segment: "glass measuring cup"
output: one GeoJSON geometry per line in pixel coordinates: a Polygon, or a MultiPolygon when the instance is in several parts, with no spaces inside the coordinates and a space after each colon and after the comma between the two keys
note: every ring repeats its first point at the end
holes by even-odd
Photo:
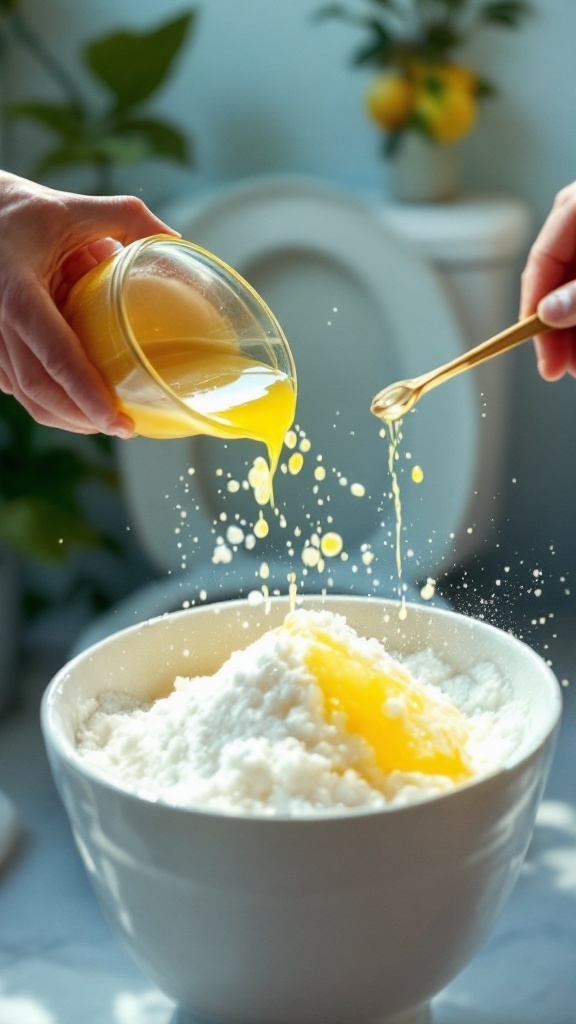
{"type": "Polygon", "coordinates": [[[293,421],[296,395],[296,375],[292,355],[280,325],[261,297],[235,270],[201,247],[171,236],[158,235],[135,241],[90,271],[74,285],[61,311],[117,398],[119,408],[132,418],[137,433],[152,438],[175,438],[201,433],[225,438],[248,437],[266,443],[273,473],[285,432],[293,421]]]}

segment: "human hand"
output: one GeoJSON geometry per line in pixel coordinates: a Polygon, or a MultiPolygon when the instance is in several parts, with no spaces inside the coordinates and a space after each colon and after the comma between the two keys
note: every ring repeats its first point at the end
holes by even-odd
{"type": "Polygon", "coordinates": [[[546,220],[531,249],[522,278],[520,316],[527,316],[536,312],[542,320],[555,330],[540,334],[535,340],[536,352],[539,372],[544,379],[550,381],[558,380],[566,373],[576,376],[576,181],[560,191],[546,220]]]}
{"type": "Polygon", "coordinates": [[[58,309],[74,282],[124,244],[157,233],[178,234],[153,215],[139,199],[130,196],[92,197],[57,191],[0,171],[0,390],[13,395],[39,423],[84,434],[100,432],[125,438],[134,435],[131,419],[118,411],[114,397],[58,309]]]}

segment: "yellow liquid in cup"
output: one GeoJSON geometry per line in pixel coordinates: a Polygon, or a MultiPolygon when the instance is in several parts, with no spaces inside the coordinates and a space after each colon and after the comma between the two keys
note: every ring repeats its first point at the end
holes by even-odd
{"type": "MultiPolygon", "coordinates": [[[[240,351],[236,329],[201,293],[168,276],[137,276],[124,282],[122,300],[133,338],[137,340],[140,358],[134,356],[118,318],[111,296],[111,280],[115,260],[114,256],[86,274],[72,289],[61,311],[116,396],[118,407],[132,419],[137,433],[151,438],[176,438],[200,433],[225,438],[241,437],[263,442],[267,447],[272,475],[276,467],[286,432],[294,418],[296,397],[294,381],[285,373],[240,351]]],[[[284,345],[282,338],[266,338],[268,345],[284,345]]]]}

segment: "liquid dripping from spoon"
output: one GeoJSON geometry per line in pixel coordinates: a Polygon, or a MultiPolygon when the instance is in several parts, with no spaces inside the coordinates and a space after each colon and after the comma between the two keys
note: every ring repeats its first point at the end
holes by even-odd
{"type": "Polygon", "coordinates": [[[419,390],[408,381],[392,384],[376,395],[371,405],[371,412],[387,423],[395,422],[400,419],[410,411],[417,401],[419,390]]]}
{"type": "Polygon", "coordinates": [[[401,421],[387,422],[389,439],[388,452],[388,466],[391,482],[396,524],[395,547],[396,564],[398,583],[398,594],[400,602],[399,617],[403,621],[407,616],[406,598],[402,578],[402,511],[400,487],[396,465],[398,454],[398,447],[402,438],[401,421]]]}
{"type": "Polygon", "coordinates": [[[535,314],[510,327],[448,363],[418,377],[400,381],[386,387],[375,396],[371,404],[371,412],[385,423],[385,431],[389,436],[388,466],[391,480],[396,522],[396,563],[400,603],[399,618],[404,619],[407,614],[405,594],[402,582],[402,515],[400,490],[396,464],[399,443],[402,437],[401,429],[403,416],[410,412],[422,394],[456,375],[521,343],[546,327],[535,314]]]}

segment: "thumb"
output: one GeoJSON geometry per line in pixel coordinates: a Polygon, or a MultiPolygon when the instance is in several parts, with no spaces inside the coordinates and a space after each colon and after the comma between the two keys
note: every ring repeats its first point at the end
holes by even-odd
{"type": "Polygon", "coordinates": [[[96,197],[72,196],[69,208],[75,215],[75,237],[71,239],[73,249],[88,244],[104,237],[110,237],[125,245],[144,237],[155,234],[169,234],[179,238],[179,233],[155,216],[141,200],[133,196],[96,197]]]}
{"type": "Polygon", "coordinates": [[[545,296],[538,305],[537,311],[540,318],[548,325],[554,328],[571,327],[576,325],[576,281],[572,281],[545,296]]]}
{"type": "Polygon", "coordinates": [[[51,282],[50,289],[57,306],[61,307],[74,284],[92,269],[117,251],[121,251],[123,247],[120,242],[110,238],[103,238],[75,250],[65,258],[51,282]]]}

